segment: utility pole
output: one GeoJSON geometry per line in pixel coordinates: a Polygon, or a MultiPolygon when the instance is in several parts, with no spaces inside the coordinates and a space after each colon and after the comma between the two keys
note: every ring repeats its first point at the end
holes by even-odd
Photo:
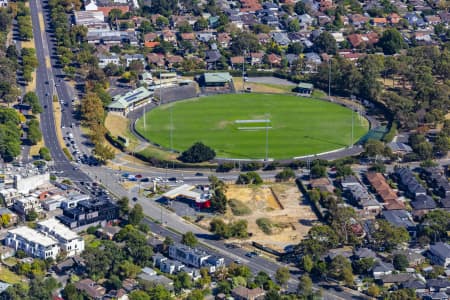
{"type": "Polygon", "coordinates": [[[265,160],[268,161],[269,146],[268,141],[268,136],[269,122],[268,115],[266,112],[266,134],[265,151],[265,160]]]}
{"type": "Polygon", "coordinates": [[[168,104],[170,105],[170,149],[172,153],[173,151],[173,106],[172,104],[168,104]]]}
{"type": "Polygon", "coordinates": [[[161,105],[162,99],[162,83],[161,72],[161,68],[159,68],[159,90],[160,94],[159,105],[161,105]]]}
{"type": "Polygon", "coordinates": [[[328,75],[329,82],[328,93],[329,101],[333,101],[331,99],[331,58],[329,58],[328,62],[329,70],[329,75],[328,73],[329,77],[328,75]]]}
{"type": "Polygon", "coordinates": [[[245,49],[243,52],[243,56],[242,71],[243,89],[243,92],[245,92],[245,49]]]}
{"type": "Polygon", "coordinates": [[[352,116],[351,114],[352,119],[351,130],[351,141],[350,145],[351,147],[353,146],[354,138],[354,108],[355,110],[354,103],[354,97],[352,94],[351,98],[352,102],[352,108],[351,106],[352,112],[352,116]]]}

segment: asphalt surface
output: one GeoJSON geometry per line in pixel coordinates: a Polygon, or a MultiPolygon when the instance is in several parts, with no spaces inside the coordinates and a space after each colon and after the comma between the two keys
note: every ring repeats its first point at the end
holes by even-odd
{"type": "MultiPolygon", "coordinates": [[[[44,109],[41,115],[41,127],[46,146],[50,151],[54,161],[53,168],[82,187],[81,182],[99,181],[117,196],[137,196],[144,209],[144,213],[154,220],[162,221],[163,226],[146,218],[153,231],[165,236],[171,236],[174,240],[179,240],[181,232],[193,231],[204,245],[200,247],[207,247],[209,251],[225,257],[228,262],[239,260],[242,264],[246,264],[255,272],[263,271],[272,276],[282,264],[262,257],[249,258],[245,256],[246,250],[238,248],[232,249],[228,248],[223,241],[217,240],[207,231],[187,222],[175,214],[162,208],[153,201],[139,196],[138,191],[127,191],[119,184],[121,173],[102,167],[90,167],[86,166],[76,167],[65,155],[58,142],[54,120],[52,96],[54,92],[69,105],[65,110],[62,116],[62,124],[66,129],[71,127],[70,125],[76,122],[73,117],[70,105],[73,94],[63,79],[64,74],[61,69],[55,67],[56,61],[50,56],[56,54],[51,52],[54,45],[50,33],[41,28],[39,22],[39,13],[42,13],[46,28],[49,28],[47,11],[43,11],[42,3],[37,0],[31,0],[30,4],[34,36],[36,45],[36,53],[39,65],[37,69],[36,92],[44,109]],[[51,67],[47,65],[46,58],[50,59],[51,67]]],[[[180,177],[189,183],[207,182],[207,173],[203,176],[196,176],[191,172],[187,172],[183,170],[167,170],[155,168],[148,168],[147,176],[164,177],[173,176],[180,177]]],[[[327,290],[323,292],[324,299],[351,299],[355,297],[351,292],[327,290]]],[[[294,291],[299,281],[293,276],[289,281],[288,290],[294,291]]],[[[217,176],[224,180],[235,180],[237,173],[231,173],[217,176]]],[[[70,131],[81,137],[80,128],[71,128],[70,131]]],[[[274,172],[263,173],[263,178],[273,178],[274,172]]]]}

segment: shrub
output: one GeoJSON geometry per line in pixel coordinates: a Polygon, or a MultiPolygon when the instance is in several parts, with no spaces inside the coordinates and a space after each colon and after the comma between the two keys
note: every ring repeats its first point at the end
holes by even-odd
{"type": "Polygon", "coordinates": [[[267,218],[260,218],[256,220],[256,223],[261,230],[266,234],[268,235],[272,234],[273,223],[267,218]]]}
{"type": "Polygon", "coordinates": [[[41,149],[40,147],[39,154],[42,160],[43,159],[47,161],[50,161],[51,159],[51,157],[49,149],[45,147],[42,147],[41,149]]]}
{"type": "Polygon", "coordinates": [[[189,163],[197,163],[201,162],[208,161],[214,158],[216,154],[214,150],[200,142],[198,142],[193,145],[187,150],[183,152],[179,158],[181,161],[189,163]]]}
{"type": "Polygon", "coordinates": [[[241,216],[248,215],[251,213],[251,209],[244,203],[242,201],[235,199],[230,199],[229,201],[229,205],[232,211],[235,216],[241,216]]]}

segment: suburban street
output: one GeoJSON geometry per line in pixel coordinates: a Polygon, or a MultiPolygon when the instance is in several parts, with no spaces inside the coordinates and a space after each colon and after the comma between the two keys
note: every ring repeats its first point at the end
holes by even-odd
{"type": "MultiPolygon", "coordinates": [[[[101,183],[117,197],[127,196],[130,198],[137,197],[139,202],[143,207],[145,214],[154,220],[162,221],[162,225],[149,219],[145,220],[150,226],[152,231],[163,236],[169,236],[176,240],[180,240],[180,233],[191,231],[195,233],[204,247],[218,255],[224,256],[228,262],[239,260],[243,264],[247,265],[255,272],[264,271],[272,276],[282,264],[259,256],[249,259],[245,256],[246,250],[238,248],[231,249],[226,247],[223,241],[215,240],[209,232],[189,223],[176,214],[164,209],[154,201],[140,196],[137,190],[128,191],[119,184],[121,172],[99,166],[75,166],[65,155],[58,141],[53,110],[54,106],[52,98],[55,92],[59,99],[64,99],[69,105],[65,107],[62,116],[61,125],[65,127],[63,134],[70,129],[81,143],[81,133],[79,127],[71,126],[75,121],[70,103],[75,96],[72,90],[64,80],[64,75],[61,69],[55,67],[56,63],[53,52],[54,46],[49,29],[48,17],[47,12],[43,10],[43,3],[37,0],[32,0],[30,4],[34,36],[36,45],[36,52],[39,63],[37,70],[36,92],[44,109],[41,115],[41,127],[46,147],[50,150],[54,163],[53,169],[58,172],[62,172],[61,177],[67,177],[79,185],[83,189],[81,182],[97,181],[101,183]],[[40,18],[44,22],[45,28],[41,28],[40,18]]],[[[188,183],[206,183],[208,175],[214,174],[224,181],[233,181],[238,177],[238,172],[219,174],[209,171],[201,171],[204,176],[195,176],[196,170],[184,171],[172,169],[163,169],[147,167],[143,167],[141,175],[152,177],[176,177],[188,183]]],[[[324,299],[366,299],[359,292],[356,296],[346,291],[330,290],[323,291],[324,299]]],[[[293,291],[297,288],[298,280],[293,276],[289,282],[288,290],[293,291]]],[[[277,172],[270,171],[261,173],[263,179],[273,178],[277,172]]]]}

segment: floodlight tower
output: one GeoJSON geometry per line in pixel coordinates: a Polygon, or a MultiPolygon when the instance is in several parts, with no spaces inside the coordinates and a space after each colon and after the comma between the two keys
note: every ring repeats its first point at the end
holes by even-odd
{"type": "Polygon", "coordinates": [[[268,116],[269,118],[269,114],[266,113],[266,133],[265,150],[265,161],[268,161],[269,145],[268,137],[269,121],[268,116]]]}
{"type": "Polygon", "coordinates": [[[331,58],[329,58],[328,63],[329,70],[328,75],[329,82],[328,87],[328,93],[329,101],[332,101],[331,96],[331,65],[332,61],[331,63],[331,58]]]}
{"type": "Polygon", "coordinates": [[[350,145],[352,148],[354,141],[354,118],[355,100],[355,96],[353,95],[351,95],[351,104],[352,102],[351,108],[352,112],[351,119],[351,141],[350,145]]]}

